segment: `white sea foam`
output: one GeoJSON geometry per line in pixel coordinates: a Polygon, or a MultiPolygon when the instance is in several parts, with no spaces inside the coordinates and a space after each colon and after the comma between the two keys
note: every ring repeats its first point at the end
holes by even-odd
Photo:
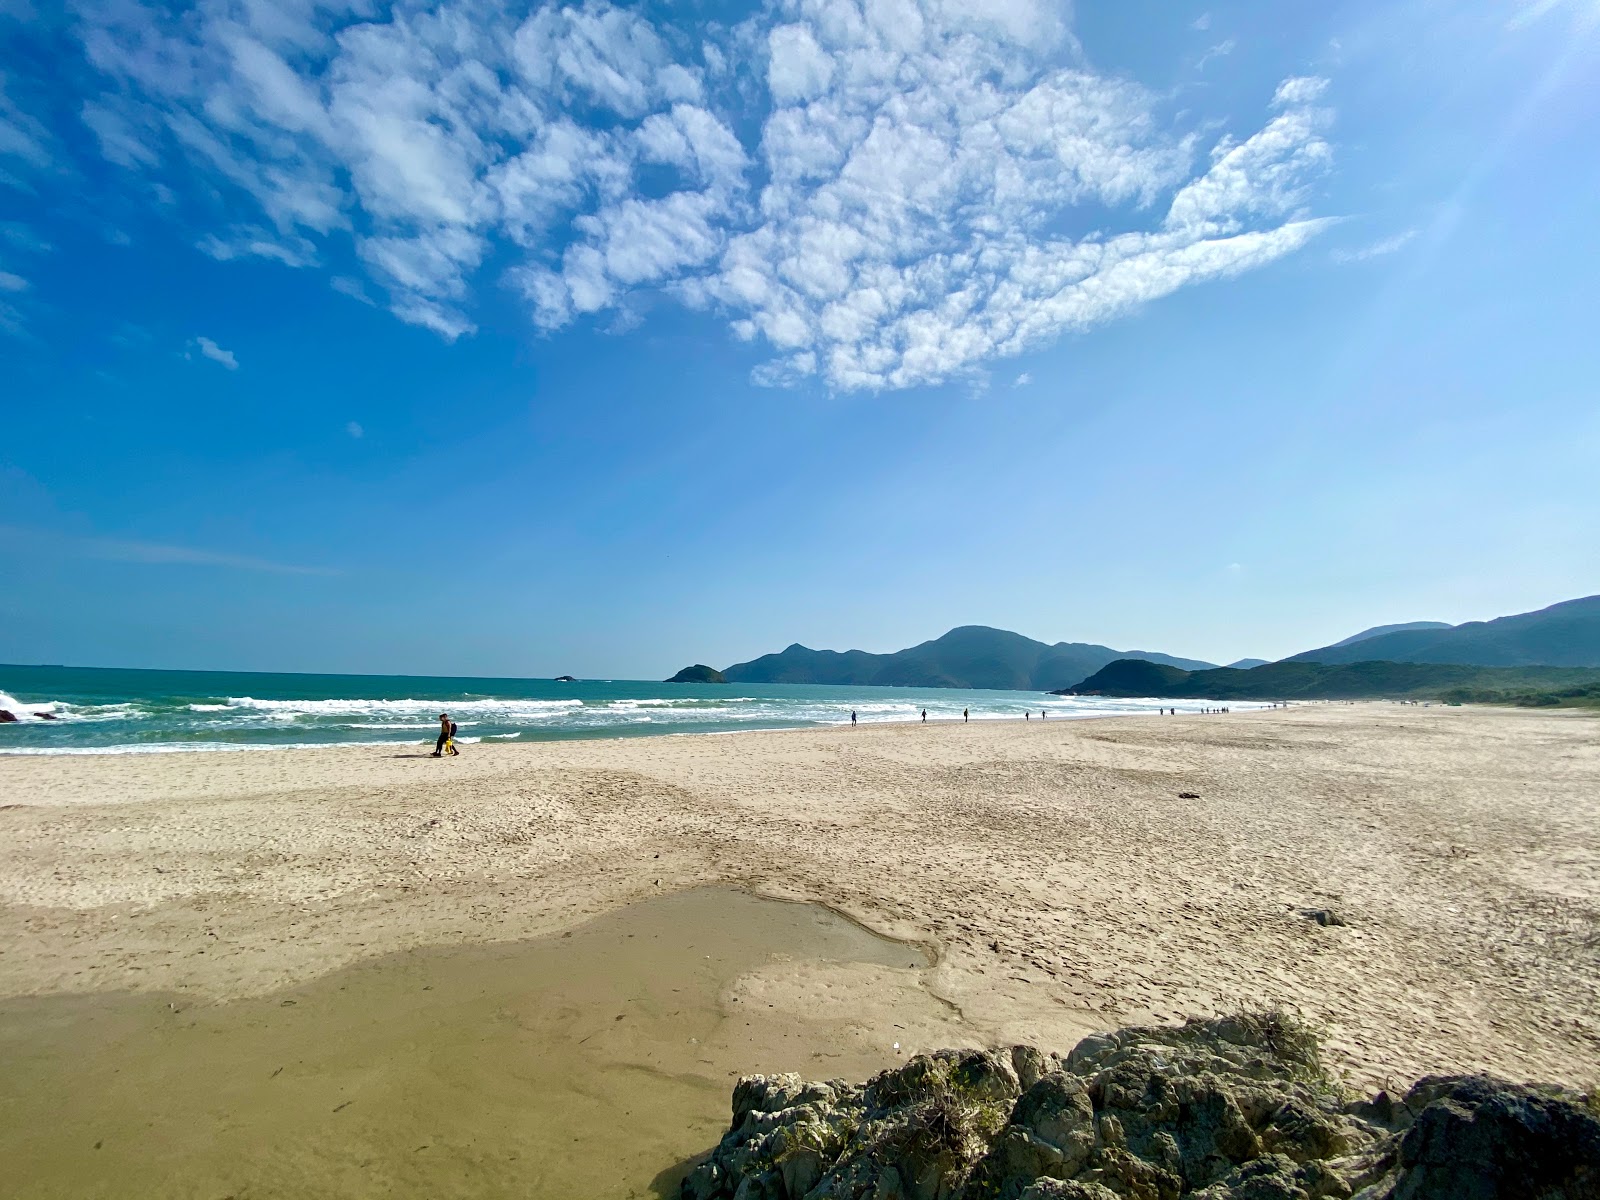
{"type": "Polygon", "coordinates": [[[26,702],[0,691],[0,708],[12,713],[19,723],[40,720],[35,714],[39,712],[49,712],[54,715],[59,706],[53,702],[26,702]]]}
{"type": "MultiPolygon", "coordinates": [[[[406,731],[438,731],[439,723],[435,721],[426,723],[402,722],[390,722],[342,723],[334,727],[342,729],[385,730],[406,731]]],[[[473,724],[469,722],[460,722],[464,726],[473,724]]]]}
{"type": "Polygon", "coordinates": [[[0,756],[18,756],[23,755],[56,756],[131,755],[220,751],[227,752],[328,749],[338,747],[389,747],[404,746],[412,743],[391,741],[333,742],[308,742],[265,744],[251,744],[207,741],[199,742],[120,744],[96,746],[19,748],[0,748],[0,756]]]}

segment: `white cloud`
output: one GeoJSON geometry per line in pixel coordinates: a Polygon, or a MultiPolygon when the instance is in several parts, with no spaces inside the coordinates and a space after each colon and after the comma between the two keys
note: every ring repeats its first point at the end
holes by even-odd
{"type": "Polygon", "coordinates": [[[11,292],[21,292],[27,290],[30,286],[29,282],[22,277],[0,269],[0,291],[11,292]]]}
{"type": "Polygon", "coordinates": [[[1013,383],[1013,388],[1019,388],[1027,386],[1032,383],[1033,378],[1030,372],[1022,372],[1018,374],[1013,383]]]}
{"type": "Polygon", "coordinates": [[[346,426],[346,431],[350,437],[360,440],[364,435],[364,429],[362,425],[355,421],[349,421],[346,426]]]}
{"type": "Polygon", "coordinates": [[[1367,245],[1350,250],[1336,249],[1330,253],[1330,258],[1337,263],[1345,264],[1361,262],[1395,253],[1411,242],[1418,233],[1414,228],[1378,240],[1367,245]]]}
{"type": "Polygon", "coordinates": [[[208,337],[201,336],[193,339],[190,352],[187,356],[192,358],[194,353],[219,364],[230,371],[237,370],[239,364],[234,353],[221,347],[208,337]]]}
{"type": "Polygon", "coordinates": [[[108,84],[81,109],[108,159],[145,176],[180,160],[219,192],[228,215],[198,241],[213,258],[267,257],[295,267],[343,257],[345,240],[396,316],[452,339],[471,333],[474,286],[493,260],[545,331],[597,314],[619,329],[636,320],[643,289],[722,315],[736,337],[764,344],[774,355],[757,379],[781,384],[818,376],[831,388],[894,388],[944,381],[1193,284],[1246,271],[1296,249],[1323,227],[1311,214],[1311,182],[1330,160],[1322,79],[1284,80],[1262,129],[1209,146],[1171,114],[1163,96],[1087,66],[1049,0],[775,0],[735,30],[666,28],[604,0],[538,4],[530,13],[490,0],[372,6],[361,0],[201,0],[186,14],[134,0],[82,0],[84,53],[108,84]]]}

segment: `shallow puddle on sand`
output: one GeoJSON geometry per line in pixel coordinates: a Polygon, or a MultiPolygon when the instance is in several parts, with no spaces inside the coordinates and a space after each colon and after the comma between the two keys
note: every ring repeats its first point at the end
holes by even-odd
{"type": "Polygon", "coordinates": [[[361,963],[291,990],[220,1005],[169,994],[34,997],[0,1002],[0,1197],[145,1197],[252,1200],[270,1197],[590,1198],[673,1195],[684,1160],[710,1147],[726,1128],[733,1078],[748,1071],[801,1070],[815,1076],[862,1075],[895,1061],[890,1029],[868,1031],[839,1017],[770,1009],[730,984],[751,972],[792,971],[797,982],[866,971],[870,987],[905,987],[908,1006],[917,1007],[916,969],[928,964],[921,950],[878,937],[818,906],[766,901],[732,889],[702,889],[639,903],[552,938],[495,946],[417,950],[361,963]]]}

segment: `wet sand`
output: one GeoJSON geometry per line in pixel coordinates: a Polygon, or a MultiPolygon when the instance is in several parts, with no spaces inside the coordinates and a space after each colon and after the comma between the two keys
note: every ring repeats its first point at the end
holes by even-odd
{"type": "Polygon", "coordinates": [[[893,1061],[896,1030],[868,1028],[832,1014],[780,1011],[739,988],[749,978],[802,979],[822,989],[853,978],[925,1008],[914,980],[930,960],[925,951],[883,939],[820,907],[761,900],[731,889],[708,888],[640,902],[560,934],[529,942],[407,951],[355,964],[296,988],[220,1004],[172,993],[30,997],[0,1003],[0,1162],[6,1163],[0,1194],[44,1198],[388,1195],[410,1197],[642,1197],[671,1191],[683,1163],[716,1141],[726,1124],[731,1082],[754,1061],[811,1074],[865,1074],[893,1061]]]}
{"type": "MultiPolygon", "coordinates": [[[[1600,721],[1582,714],[1365,705],[1225,715],[858,729],[476,747],[452,762],[361,747],[294,752],[0,760],[0,995],[138,997],[211,1005],[312,986],[335,970],[414,948],[484,946],[560,932],[633,902],[712,884],[828,904],[883,934],[925,945],[939,957],[933,968],[749,969],[720,985],[725,1004],[770,1004],[773,1015],[872,1032],[903,1024],[901,1053],[950,1044],[1027,1040],[1062,1049],[1091,1029],[1269,1003],[1292,1007],[1324,1029],[1332,1061],[1360,1085],[1396,1084],[1429,1072],[1478,1070],[1591,1084],[1600,1046],[1600,721]],[[1303,912],[1332,907],[1348,924],[1323,928],[1303,912]]],[[[757,1047],[735,1069],[772,1069],[757,1047]]],[[[805,1052],[833,1052],[832,1033],[805,1052]]]]}

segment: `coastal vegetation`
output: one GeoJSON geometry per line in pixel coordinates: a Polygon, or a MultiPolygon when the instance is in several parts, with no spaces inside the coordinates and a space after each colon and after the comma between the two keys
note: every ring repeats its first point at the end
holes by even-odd
{"type": "Polygon", "coordinates": [[[1411,699],[1456,703],[1491,703],[1543,707],[1600,704],[1600,669],[1549,667],[1482,667],[1469,665],[1373,661],[1330,664],[1287,660],[1245,670],[1228,668],[1188,671],[1135,659],[1121,659],[1057,694],[1135,697],[1199,698],[1225,700],[1411,699]]]}
{"type": "Polygon", "coordinates": [[[722,684],[728,681],[722,672],[703,664],[694,664],[679,671],[664,682],[671,683],[695,683],[722,684]]]}

